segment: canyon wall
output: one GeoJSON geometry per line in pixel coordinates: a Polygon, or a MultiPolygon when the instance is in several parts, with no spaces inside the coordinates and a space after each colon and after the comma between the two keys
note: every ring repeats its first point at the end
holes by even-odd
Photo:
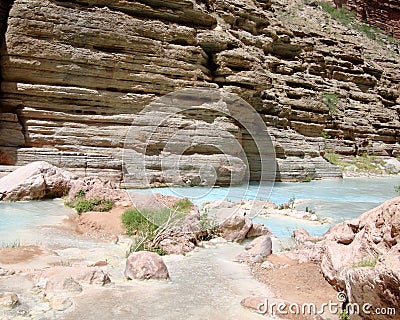
{"type": "Polygon", "coordinates": [[[389,34],[395,38],[400,39],[400,1],[396,0],[383,0],[379,1],[375,0],[341,0],[340,2],[346,7],[350,10],[357,13],[358,18],[367,22],[372,25],[389,34]]]}
{"type": "MultiPolygon", "coordinates": [[[[400,154],[399,137],[400,83],[399,56],[331,21],[318,7],[305,5],[299,2],[290,6],[282,0],[273,7],[270,1],[242,0],[175,0],[171,1],[141,0],[130,2],[119,0],[15,0],[9,13],[8,27],[1,50],[0,165],[17,166],[36,160],[44,160],[83,175],[95,175],[121,181],[125,137],[143,109],[163,95],[188,87],[199,87],[237,94],[257,111],[268,128],[276,153],[277,180],[300,180],[312,178],[339,177],[341,172],[322,157],[327,150],[350,155],[364,151],[385,157],[400,154]]],[[[187,125],[194,134],[208,124],[208,129],[201,131],[207,148],[195,143],[190,152],[185,153],[185,169],[174,183],[194,178],[199,168],[189,164],[209,161],[216,172],[223,173],[218,177],[222,185],[235,168],[230,168],[217,150],[227,147],[217,138],[227,133],[238,138],[246,154],[252,180],[260,179],[260,161],[258,152],[248,131],[230,117],[215,110],[198,111],[194,114],[181,115],[163,127],[158,141],[153,141],[148,150],[135,149],[136,155],[147,161],[145,168],[151,173],[147,178],[156,183],[170,182],[162,176],[161,163],[170,128],[179,129],[187,125]]],[[[146,133],[152,125],[152,113],[138,121],[146,133]]],[[[234,147],[228,155],[237,168],[243,167],[234,147]]],[[[142,178],[133,175],[132,185],[142,185],[142,178]]]]}

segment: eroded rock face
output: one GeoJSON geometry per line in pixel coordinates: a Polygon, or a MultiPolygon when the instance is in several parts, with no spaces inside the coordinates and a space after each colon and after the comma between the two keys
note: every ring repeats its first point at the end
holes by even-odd
{"type": "Polygon", "coordinates": [[[359,18],[380,29],[400,40],[400,4],[396,1],[390,0],[386,0],[377,2],[370,0],[341,0],[342,4],[351,10],[356,12],[359,18]]]}
{"type": "Polygon", "coordinates": [[[168,279],[169,277],[168,269],[163,260],[158,254],[151,252],[147,252],[143,251],[141,252],[135,252],[131,254],[128,258],[126,262],[125,277],[128,279],[136,279],[145,280],[154,279],[159,280],[164,279],[168,279]]]}
{"type": "Polygon", "coordinates": [[[44,161],[38,161],[22,167],[0,179],[0,200],[8,201],[29,200],[36,200],[48,197],[61,197],[67,193],[76,177],[69,172],[58,168],[44,161]]]}
{"type": "MultiPolygon", "coordinates": [[[[294,9],[284,0],[275,2],[273,11],[271,1],[237,0],[213,1],[169,1],[161,6],[158,1],[69,1],[15,0],[9,15],[7,33],[1,51],[1,70],[0,165],[23,165],[36,160],[45,160],[83,176],[94,174],[118,182],[122,179],[121,161],[125,135],[141,110],[162,95],[187,87],[205,87],[236,93],[258,111],[269,128],[277,157],[277,180],[297,180],[341,176],[340,171],[321,157],[327,149],[351,156],[364,150],[384,157],[400,153],[398,141],[399,75],[399,56],[380,47],[336,24],[326,26],[324,14],[316,7],[303,5],[294,9]],[[340,104],[330,108],[323,100],[329,92],[340,96],[340,104]],[[286,24],[280,13],[284,7],[291,21],[286,24]],[[334,139],[326,140],[320,137],[323,130],[334,139]]],[[[257,149],[245,130],[223,114],[204,110],[175,117],[168,125],[176,129],[188,128],[186,132],[203,133],[193,137],[207,146],[192,144],[182,158],[183,176],[163,175],[160,169],[161,153],[169,137],[165,128],[156,133],[145,151],[139,138],[133,165],[140,162],[141,158],[148,157],[147,170],[152,184],[177,183],[211,183],[198,178],[198,163],[207,162],[220,173],[218,183],[223,184],[236,172],[239,181],[243,168],[240,157],[236,157],[234,147],[227,153],[235,166],[220,165],[221,157],[217,150],[227,144],[219,141],[221,130],[236,137],[243,148],[249,161],[251,179],[258,179],[260,168],[257,149]]],[[[157,112],[141,115],[144,133],[150,133],[148,120],[154,119],[157,112]]],[[[143,182],[134,175],[131,180],[139,185],[143,182]]],[[[2,1],[0,10],[6,10],[6,1],[2,1]]]]}

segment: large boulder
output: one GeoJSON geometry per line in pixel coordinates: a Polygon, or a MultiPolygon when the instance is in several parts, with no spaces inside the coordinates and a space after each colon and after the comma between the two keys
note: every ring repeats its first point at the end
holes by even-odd
{"type": "MultiPolygon", "coordinates": [[[[346,221],[330,228],[321,241],[314,244],[308,242],[288,254],[293,257],[317,261],[320,263],[322,272],[326,279],[339,291],[346,291],[349,303],[357,303],[361,306],[368,303],[376,307],[400,309],[400,297],[399,293],[400,283],[400,197],[392,199],[352,220],[346,221]]],[[[361,314],[362,319],[375,319],[373,314],[366,314],[361,314]]],[[[390,315],[386,315],[386,319],[391,319],[390,315]]]]}
{"type": "Polygon", "coordinates": [[[69,172],[58,168],[44,161],[38,161],[19,168],[6,176],[0,179],[0,200],[8,201],[31,200],[37,200],[45,198],[53,198],[63,196],[71,187],[72,182],[77,178],[69,172]]]}
{"type": "Polygon", "coordinates": [[[221,237],[229,241],[235,242],[239,242],[245,239],[253,224],[251,219],[245,212],[239,211],[232,215],[221,222],[219,226],[219,230],[221,237]]]}
{"type": "Polygon", "coordinates": [[[169,278],[169,273],[167,267],[164,262],[162,258],[157,254],[152,252],[141,251],[139,252],[135,252],[130,255],[127,260],[126,263],[125,275],[127,279],[138,279],[142,280],[155,279],[160,280],[169,278]]]}

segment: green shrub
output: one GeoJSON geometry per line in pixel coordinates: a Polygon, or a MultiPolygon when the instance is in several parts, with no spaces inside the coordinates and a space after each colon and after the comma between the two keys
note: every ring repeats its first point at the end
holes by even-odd
{"type": "Polygon", "coordinates": [[[294,196],[292,196],[287,203],[285,203],[281,204],[278,208],[279,210],[283,210],[288,209],[293,210],[294,208],[295,200],[296,200],[294,196]]]}
{"type": "Polygon", "coordinates": [[[345,8],[336,8],[332,5],[323,1],[318,2],[320,7],[334,19],[344,25],[350,27],[366,36],[370,39],[375,40],[384,45],[384,40],[395,45],[400,45],[399,41],[388,34],[386,34],[381,30],[375,27],[368,24],[368,22],[359,22],[355,14],[345,8]]]}
{"type": "Polygon", "coordinates": [[[316,214],[316,212],[315,211],[311,209],[307,206],[305,210],[306,212],[312,214],[316,214]]]}
{"type": "Polygon", "coordinates": [[[321,134],[321,136],[325,139],[331,139],[331,137],[326,131],[322,131],[321,134]]]}
{"type": "Polygon", "coordinates": [[[302,178],[301,182],[311,182],[313,179],[313,175],[307,175],[303,180],[302,178]]]}
{"type": "Polygon", "coordinates": [[[211,219],[206,212],[205,214],[200,215],[200,231],[201,235],[199,240],[204,241],[208,241],[216,237],[217,236],[218,228],[218,224],[215,219],[211,219]]]}
{"type": "Polygon", "coordinates": [[[104,199],[102,201],[101,199],[100,205],[99,205],[97,210],[95,211],[105,212],[109,211],[113,208],[114,204],[114,200],[104,199]]]}
{"type": "Polygon", "coordinates": [[[396,186],[395,185],[394,190],[398,193],[400,193],[400,185],[396,186]]]}
{"type": "Polygon", "coordinates": [[[86,200],[83,196],[82,198],[81,196],[76,198],[69,202],[66,202],[66,205],[72,208],[73,208],[79,213],[94,211],[106,212],[111,210],[112,209],[114,205],[114,201],[113,200],[105,199],[98,199],[86,200]]]}
{"type": "Polygon", "coordinates": [[[375,40],[377,40],[378,35],[382,33],[382,31],[374,27],[369,25],[366,23],[362,23],[360,24],[356,24],[352,27],[356,30],[365,35],[370,39],[375,40]]]}
{"type": "Polygon", "coordinates": [[[324,93],[322,97],[322,100],[324,104],[328,107],[329,113],[330,115],[334,115],[337,114],[340,101],[340,95],[333,93],[324,93]]]}
{"type": "Polygon", "coordinates": [[[124,212],[121,217],[122,223],[126,229],[128,235],[132,235],[137,234],[140,232],[145,232],[154,233],[157,228],[157,225],[150,221],[145,217],[145,212],[144,212],[135,208],[133,209],[129,209],[124,212]]]}
{"type": "Polygon", "coordinates": [[[182,213],[189,213],[194,206],[194,205],[189,199],[185,198],[178,201],[173,205],[172,209],[182,213]]]}
{"type": "Polygon", "coordinates": [[[134,240],[126,254],[128,255],[133,252],[140,251],[149,251],[158,253],[159,255],[163,255],[167,254],[159,247],[159,242],[163,239],[161,235],[165,232],[166,233],[181,222],[184,216],[182,213],[167,208],[155,210],[134,208],[126,210],[122,215],[121,218],[122,223],[126,229],[126,233],[131,236],[134,236],[134,240]]]}
{"type": "Polygon", "coordinates": [[[343,310],[339,315],[339,319],[342,320],[350,320],[350,316],[348,312],[346,311],[348,310],[343,310]]]}
{"type": "Polygon", "coordinates": [[[334,19],[341,23],[345,25],[348,25],[356,19],[356,15],[348,10],[344,8],[336,8],[330,4],[326,2],[320,1],[322,2],[318,2],[319,6],[334,19]]]}
{"type": "Polygon", "coordinates": [[[79,190],[77,193],[76,198],[84,198],[85,196],[85,192],[83,190],[79,190]]]}
{"type": "Polygon", "coordinates": [[[332,152],[326,152],[324,156],[325,159],[332,164],[336,165],[340,165],[340,162],[339,155],[332,152]]]}
{"type": "Polygon", "coordinates": [[[375,267],[378,261],[379,257],[377,254],[376,256],[368,257],[370,258],[365,258],[357,263],[353,264],[353,268],[360,268],[371,267],[371,268],[375,267]]]}

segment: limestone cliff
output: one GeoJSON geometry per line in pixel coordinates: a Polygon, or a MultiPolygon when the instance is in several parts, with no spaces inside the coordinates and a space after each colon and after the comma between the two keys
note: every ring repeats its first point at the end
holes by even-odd
{"type": "MultiPolygon", "coordinates": [[[[1,51],[1,66],[0,165],[22,165],[34,160],[44,160],[81,174],[97,174],[120,181],[123,141],[135,117],[144,107],[162,95],[187,87],[207,87],[236,93],[256,109],[267,125],[275,147],[277,158],[277,178],[283,180],[340,176],[340,171],[321,157],[328,148],[344,154],[354,154],[362,149],[378,155],[393,156],[400,153],[399,138],[399,60],[400,56],[332,21],[316,6],[294,1],[229,0],[172,0],[168,1],[148,0],[129,1],[117,0],[15,0],[9,13],[7,30],[1,51]],[[332,139],[321,138],[322,131],[330,135],[332,139]]],[[[220,114],[204,112],[184,117],[196,129],[207,123],[216,128],[222,127],[239,137],[248,157],[252,180],[259,177],[258,153],[244,129],[220,114]]],[[[202,148],[191,151],[186,162],[211,160],[219,166],[218,152],[211,152],[221,146],[211,141],[215,148],[202,148]]],[[[143,150],[143,156],[152,156],[148,168],[154,175],[154,181],[160,180],[160,150],[164,145],[156,141],[150,155],[143,150]]],[[[207,129],[212,139],[215,131],[207,129]]],[[[193,168],[188,165],[185,170],[189,173],[193,168]]]]}

